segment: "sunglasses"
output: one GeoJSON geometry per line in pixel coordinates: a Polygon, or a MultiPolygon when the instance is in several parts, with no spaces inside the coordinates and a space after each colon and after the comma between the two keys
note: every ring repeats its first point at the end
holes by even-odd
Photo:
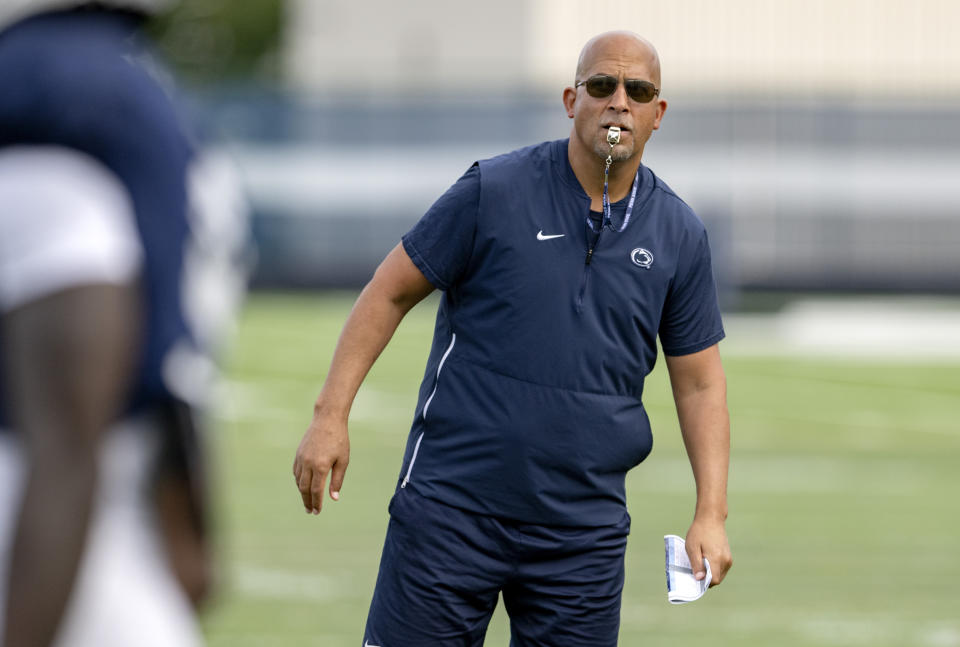
{"type": "MultiPolygon", "coordinates": [[[[586,80],[575,83],[576,88],[584,85],[589,95],[596,98],[607,98],[615,92],[619,84],[619,79],[611,75],[595,75],[586,80]]],[[[652,82],[636,79],[624,79],[624,85],[627,95],[637,103],[648,103],[655,97],[659,95],[660,90],[652,82]]]]}

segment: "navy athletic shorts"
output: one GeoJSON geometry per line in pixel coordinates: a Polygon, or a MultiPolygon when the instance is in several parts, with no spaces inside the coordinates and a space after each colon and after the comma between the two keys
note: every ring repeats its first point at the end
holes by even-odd
{"type": "Polygon", "coordinates": [[[501,592],[511,627],[511,647],[616,647],[619,628],[621,595],[624,581],[624,555],[631,521],[627,512],[617,525],[592,528],[549,527],[510,522],[471,513],[420,496],[409,487],[399,490],[390,502],[390,519],[375,590],[364,635],[364,647],[472,647],[482,645],[487,627],[501,592]]]}

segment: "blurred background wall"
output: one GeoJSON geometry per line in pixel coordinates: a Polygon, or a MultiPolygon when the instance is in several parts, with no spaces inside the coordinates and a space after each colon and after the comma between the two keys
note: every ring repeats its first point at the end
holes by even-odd
{"type": "Polygon", "coordinates": [[[363,92],[371,80],[381,78],[381,90],[417,92],[441,85],[454,90],[483,89],[497,93],[505,86],[531,86],[550,95],[571,80],[579,47],[594,34],[610,29],[631,29],[654,41],[663,59],[665,87],[676,93],[763,96],[773,93],[799,97],[830,94],[845,98],[882,98],[896,102],[916,98],[955,97],[960,87],[960,51],[954,33],[960,21],[960,4],[947,0],[776,0],[675,0],[669,3],[631,0],[493,0],[483,3],[431,0],[400,4],[338,0],[292,0],[287,3],[287,32],[283,43],[285,76],[296,89],[323,92],[332,84],[363,92]]]}
{"type": "Polygon", "coordinates": [[[655,42],[661,54],[667,115],[645,152],[645,162],[692,205],[708,225],[728,306],[754,291],[867,291],[960,293],[960,42],[955,35],[960,3],[944,0],[807,0],[649,1],[493,0],[484,3],[432,0],[404,3],[333,0],[187,0],[156,29],[177,66],[190,79],[198,113],[234,154],[244,176],[255,213],[254,230],[261,250],[256,285],[285,287],[358,286],[401,235],[474,160],[547,139],[566,137],[571,129],[560,102],[561,88],[570,83],[580,47],[590,36],[608,29],[633,29],[655,42]]]}

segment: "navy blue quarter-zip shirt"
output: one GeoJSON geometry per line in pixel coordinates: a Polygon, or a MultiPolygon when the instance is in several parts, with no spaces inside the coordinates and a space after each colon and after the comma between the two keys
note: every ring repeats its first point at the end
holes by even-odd
{"type": "Polygon", "coordinates": [[[401,472],[401,485],[454,506],[507,519],[558,526],[591,526],[617,523],[625,509],[625,473],[649,455],[653,439],[641,398],[645,378],[657,361],[656,335],[669,356],[693,353],[715,344],[724,337],[705,228],[689,207],[646,167],[641,166],[633,216],[622,232],[622,207],[587,256],[594,234],[585,226],[591,203],[569,165],[566,139],[530,147],[475,164],[403,238],[404,248],[417,267],[444,295],[437,316],[434,340],[401,472]]]}

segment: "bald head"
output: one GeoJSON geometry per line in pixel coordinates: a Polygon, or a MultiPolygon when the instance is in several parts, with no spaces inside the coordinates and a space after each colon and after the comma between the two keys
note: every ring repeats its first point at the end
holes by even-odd
{"type": "Polygon", "coordinates": [[[591,67],[599,61],[614,59],[630,59],[646,63],[651,73],[651,81],[660,88],[660,63],[658,54],[652,43],[635,33],[628,31],[610,31],[598,35],[590,39],[584,46],[580,54],[577,65],[575,81],[580,81],[591,67]]]}

